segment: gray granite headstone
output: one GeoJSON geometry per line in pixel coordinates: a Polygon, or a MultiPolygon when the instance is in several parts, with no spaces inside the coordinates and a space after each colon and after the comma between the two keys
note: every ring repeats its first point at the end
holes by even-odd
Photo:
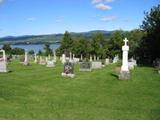
{"type": "Polygon", "coordinates": [[[80,65],[80,71],[91,71],[91,63],[89,62],[81,62],[80,65]]]}

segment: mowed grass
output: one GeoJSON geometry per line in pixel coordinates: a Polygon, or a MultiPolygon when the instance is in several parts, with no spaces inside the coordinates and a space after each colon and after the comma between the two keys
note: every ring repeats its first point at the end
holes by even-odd
{"type": "Polygon", "coordinates": [[[0,73],[0,120],[160,120],[160,76],[153,68],[147,67],[138,67],[132,71],[132,80],[126,81],[119,81],[114,74],[114,70],[117,65],[111,65],[106,67],[102,69],[95,70],[91,72],[79,72],[79,67],[77,64],[75,71],[76,77],[72,79],[70,78],[65,78],[61,77],[61,73],[63,69],[63,67],[60,63],[56,64],[56,68],[47,68],[44,66],[39,65],[31,64],[31,66],[24,66],[17,62],[11,62],[8,69],[12,71],[8,73],[0,73]]]}

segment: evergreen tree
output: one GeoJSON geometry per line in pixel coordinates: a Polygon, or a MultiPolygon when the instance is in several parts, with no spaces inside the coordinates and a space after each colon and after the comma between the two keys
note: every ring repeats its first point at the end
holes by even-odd
{"type": "Polygon", "coordinates": [[[65,53],[68,57],[69,55],[69,53],[72,52],[73,48],[74,41],[73,40],[69,32],[67,30],[64,35],[63,40],[62,40],[60,48],[61,54],[65,53]]]}
{"type": "Polygon", "coordinates": [[[140,61],[144,63],[148,63],[152,64],[155,59],[160,58],[160,4],[156,6],[155,6],[152,8],[151,8],[150,12],[145,12],[145,17],[141,26],[141,28],[146,34],[140,44],[139,49],[139,53],[140,61]]]}

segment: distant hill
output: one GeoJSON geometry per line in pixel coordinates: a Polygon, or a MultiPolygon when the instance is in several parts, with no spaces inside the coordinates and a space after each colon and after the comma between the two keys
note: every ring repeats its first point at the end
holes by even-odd
{"type": "MultiPolygon", "coordinates": [[[[14,37],[16,36],[9,36],[1,38],[0,39],[0,44],[6,44],[4,43],[11,44],[38,44],[53,43],[60,43],[61,39],[62,41],[63,35],[64,34],[50,34],[48,35],[32,35],[18,36],[14,37]]],[[[79,33],[71,32],[71,34],[73,37],[74,38],[79,37],[81,35],[85,37],[86,38],[91,38],[93,34],[98,33],[96,32],[100,32],[103,33],[105,37],[109,37],[113,31],[108,31],[98,30],[94,30],[96,31],[82,32],[79,33]]]]}

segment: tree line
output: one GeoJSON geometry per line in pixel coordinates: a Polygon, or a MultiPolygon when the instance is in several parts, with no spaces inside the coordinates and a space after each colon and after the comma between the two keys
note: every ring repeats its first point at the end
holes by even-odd
{"type": "Polygon", "coordinates": [[[88,39],[83,36],[82,35],[77,38],[73,38],[71,34],[67,31],[65,33],[62,42],[61,40],[61,45],[59,49],[57,49],[57,53],[60,55],[64,53],[65,53],[68,57],[70,52],[74,53],[78,58],[82,55],[85,57],[89,58],[90,55],[97,55],[95,56],[102,58],[100,59],[105,59],[106,57],[111,58],[112,58],[117,55],[122,56],[122,52],[121,49],[123,44],[123,40],[126,36],[128,38],[129,42],[130,49],[129,53],[129,57],[133,57],[138,60],[139,64],[152,64],[155,59],[160,58],[160,5],[158,5],[151,8],[150,12],[145,12],[145,17],[139,29],[131,30],[133,31],[128,31],[118,30],[112,33],[112,34],[109,38],[105,38],[103,34],[99,33],[93,34],[92,38],[88,39]]]}

